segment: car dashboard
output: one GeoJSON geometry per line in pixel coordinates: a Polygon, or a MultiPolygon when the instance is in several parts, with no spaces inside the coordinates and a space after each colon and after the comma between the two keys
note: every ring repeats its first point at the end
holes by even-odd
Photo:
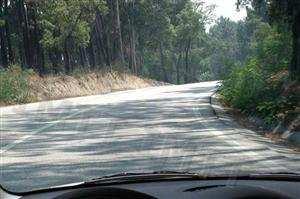
{"type": "Polygon", "coordinates": [[[227,180],[201,180],[173,181],[153,182],[137,183],[123,184],[104,186],[98,186],[75,188],[64,188],[45,191],[38,191],[18,196],[7,193],[0,198],[19,199],[78,199],[87,198],[106,199],[110,198],[121,199],[126,198],[137,199],[141,198],[146,199],[184,199],[200,199],[204,198],[225,199],[262,198],[266,199],[287,198],[300,198],[300,182],[294,181],[259,180],[239,180],[229,179],[227,180]]]}

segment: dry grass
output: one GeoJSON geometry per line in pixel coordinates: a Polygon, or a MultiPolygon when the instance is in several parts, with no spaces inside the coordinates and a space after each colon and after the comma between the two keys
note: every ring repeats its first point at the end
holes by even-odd
{"type": "Polygon", "coordinates": [[[47,77],[32,76],[29,81],[30,89],[30,94],[32,97],[33,101],[38,101],[51,100],[72,97],[91,95],[102,94],[111,92],[116,91],[133,89],[162,85],[163,83],[143,78],[141,78],[131,74],[118,72],[111,72],[102,71],[98,72],[91,72],[82,74],[78,74],[73,76],[45,76],[47,77]]]}

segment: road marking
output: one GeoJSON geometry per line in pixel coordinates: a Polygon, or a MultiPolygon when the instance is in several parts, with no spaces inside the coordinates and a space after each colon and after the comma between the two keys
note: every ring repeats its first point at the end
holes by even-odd
{"type": "MultiPolygon", "coordinates": [[[[36,134],[41,132],[63,121],[72,117],[91,110],[94,109],[93,107],[88,109],[80,111],[65,117],[59,120],[54,121],[50,124],[39,129],[33,132],[29,135],[24,136],[19,139],[14,141],[14,142],[3,147],[1,147],[0,154],[0,155],[6,152],[17,145],[32,137],[36,134]]],[[[168,87],[174,87],[174,85],[169,85],[171,86],[154,87],[144,88],[136,90],[132,90],[122,91],[105,94],[106,95],[110,96],[114,96],[117,94],[126,94],[137,91],[144,91],[150,89],[155,89],[159,88],[158,93],[164,93],[165,91],[160,89],[170,88],[168,87]]],[[[185,85],[181,85],[180,87],[181,89],[187,86],[194,85],[192,84],[187,84],[185,85]]],[[[207,82],[205,83],[213,84],[217,82],[218,81],[215,81],[211,82],[207,82]]],[[[89,97],[93,97],[102,96],[104,95],[97,95],[93,96],[87,96],[89,97]]],[[[83,97],[73,98],[76,99],[81,99],[86,97],[84,95],[83,97]]],[[[1,115],[0,113],[2,119],[2,109],[0,109],[1,115]]],[[[1,127],[0,129],[2,129],[2,121],[0,121],[1,125],[1,127]]],[[[178,86],[176,86],[175,93],[178,88],[178,86]]],[[[64,100],[62,100],[57,100],[57,102],[60,102],[64,100]]],[[[172,89],[171,92],[174,92],[172,89]]],[[[1,138],[1,142],[2,144],[2,140],[1,138]]],[[[110,102],[107,103],[111,103],[111,100],[110,102]]]]}

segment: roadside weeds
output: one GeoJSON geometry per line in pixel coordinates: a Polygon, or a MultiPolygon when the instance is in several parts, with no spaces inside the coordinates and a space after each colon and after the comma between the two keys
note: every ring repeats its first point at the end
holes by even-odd
{"type": "MultiPolygon", "coordinates": [[[[13,100],[8,102],[0,99],[0,107],[5,106],[23,104],[46,101],[56,100],[74,97],[78,97],[102,94],[105,94],[118,91],[130,90],[154,86],[166,85],[166,83],[140,77],[131,73],[115,71],[104,71],[90,72],[83,72],[79,74],[71,75],[49,75],[42,77],[38,75],[34,74],[30,76],[27,80],[28,84],[28,99],[23,101],[13,100]]],[[[15,98],[17,98],[19,94],[17,92],[15,98]]]]}

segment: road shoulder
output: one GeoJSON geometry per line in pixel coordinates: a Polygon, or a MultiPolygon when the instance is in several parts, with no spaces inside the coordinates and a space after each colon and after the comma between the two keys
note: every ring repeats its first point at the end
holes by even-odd
{"type": "Polygon", "coordinates": [[[256,122],[251,121],[248,117],[234,109],[227,107],[226,107],[220,102],[220,98],[217,92],[210,96],[210,103],[212,107],[215,114],[218,118],[220,120],[227,125],[232,126],[245,128],[257,133],[258,136],[267,137],[271,142],[285,146],[294,150],[299,151],[300,147],[300,133],[298,132],[291,132],[287,131],[281,135],[271,136],[266,131],[264,127],[262,127],[262,123],[258,120],[254,121],[256,122]],[[232,115],[234,114],[239,114],[237,115],[232,115]]]}

